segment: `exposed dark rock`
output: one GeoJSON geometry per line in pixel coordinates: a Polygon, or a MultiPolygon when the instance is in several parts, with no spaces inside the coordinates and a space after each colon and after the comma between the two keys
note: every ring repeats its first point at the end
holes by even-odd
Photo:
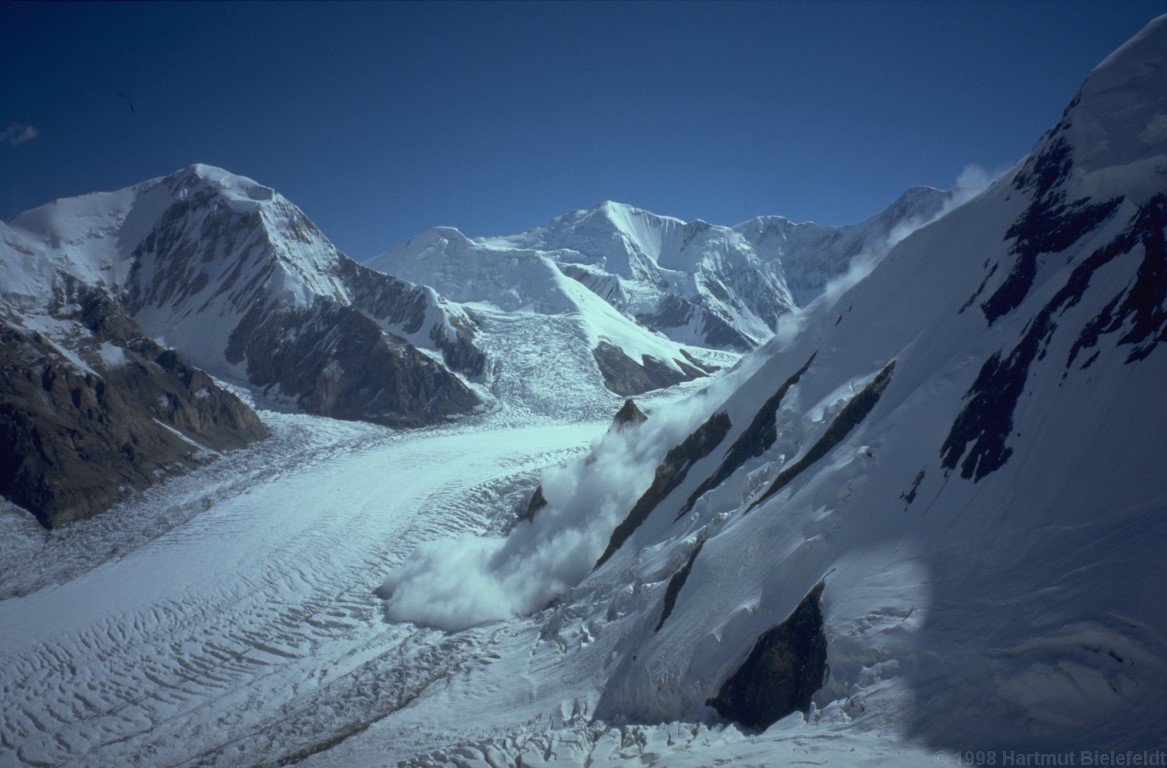
{"type": "Polygon", "coordinates": [[[0,494],[31,511],[46,528],[101,512],[131,490],[145,488],[171,472],[188,468],[208,457],[204,449],[223,450],[240,447],[267,434],[261,422],[248,407],[174,352],[155,344],[101,292],[78,289],[79,312],[75,317],[94,333],[78,341],[79,354],[88,359],[93,371],[81,369],[66,361],[50,341],[0,319],[0,494]],[[123,361],[107,367],[96,350],[102,341],[116,347],[123,361]]]}
{"type": "Polygon", "coordinates": [[[742,665],[723,683],[716,696],[707,701],[721,716],[749,729],[763,730],[792,712],[809,710],[813,694],[822,686],[827,672],[827,639],[824,631],[821,604],[824,582],[820,582],[801,602],[787,619],[761,636],[742,665]]]}
{"type": "Polygon", "coordinates": [[[354,308],[319,300],[311,310],[280,306],[267,310],[257,307],[245,317],[231,337],[227,353],[228,361],[238,364],[246,360],[249,381],[263,387],[278,386],[281,394],[294,398],[299,406],[309,412],[342,419],[363,420],[394,426],[420,426],[471,410],[480,403],[476,395],[448,370],[409,345],[384,333],[379,325],[354,308]]]}
{"type": "Polygon", "coordinates": [[[781,471],[764,494],[755,501],[746,509],[747,513],[781,490],[792,481],[803,471],[825,456],[855,428],[873,409],[890,382],[896,361],[890,361],[859,394],[854,396],[837,416],[820,438],[801,458],[781,471]]]}
{"type": "Polygon", "coordinates": [[[1128,364],[1144,358],[1167,336],[1167,251],[1164,241],[1164,229],[1167,224],[1167,195],[1158,195],[1142,206],[1121,235],[1083,260],[1071,273],[1065,284],[1029,322],[1020,340],[1006,357],[1003,349],[988,359],[964,397],[965,402],[941,448],[941,465],[950,471],[960,464],[962,478],[978,481],[1005,464],[1013,452],[1006,442],[1012,431],[1015,411],[1034,361],[1042,358],[1057,326],[1054,319],[1081,300],[1095,271],[1142,244],[1144,255],[1133,282],[1104,306],[1100,314],[1087,323],[1072,348],[1066,364],[1067,371],[1081,351],[1095,346],[1100,335],[1130,327],[1117,343],[1134,347],[1127,357],[1128,364]]]}
{"type": "Polygon", "coordinates": [[[467,324],[457,322],[455,335],[452,339],[439,324],[434,324],[430,329],[429,338],[442,353],[443,359],[448,367],[472,377],[481,375],[485,369],[487,356],[473,342],[474,332],[467,324]]]}
{"type": "Polygon", "coordinates": [[[688,246],[696,236],[708,231],[712,228],[712,225],[700,219],[697,219],[684,225],[682,237],[683,248],[688,246]]]}
{"type": "Polygon", "coordinates": [[[1073,346],[1067,362],[1067,369],[1081,351],[1095,347],[1100,336],[1127,329],[1117,341],[1118,345],[1133,346],[1125,362],[1132,363],[1146,358],[1159,342],[1167,341],[1167,237],[1167,195],[1160,194],[1148,201],[1140,210],[1124,233],[1089,259],[1091,271],[1121,255],[1130,252],[1138,245],[1143,246],[1143,256],[1133,282],[1111,299],[1099,314],[1088,323],[1073,346]]]}
{"type": "Polygon", "coordinates": [[[679,445],[670,450],[656,470],[652,484],[636,503],[625,520],[620,523],[614,531],[606,549],[596,564],[597,569],[611,557],[664,499],[683,482],[690,468],[711,453],[725,438],[731,426],[730,418],[722,411],[713,415],[679,445]]]}
{"type": "Polygon", "coordinates": [[[815,357],[814,353],[802,367],[790,376],[764,404],[755,415],[749,426],[742,433],[727,452],[719,468],[693,492],[677,515],[677,519],[690,511],[698,499],[705,493],[721,484],[750,459],[761,455],[773,445],[777,438],[776,422],[778,409],[788,390],[795,385],[809,368],[815,357]]]}
{"type": "Polygon", "coordinates": [[[1053,140],[1014,177],[1014,189],[1028,190],[1031,196],[1030,204],[1008,231],[1005,238],[1014,240],[1012,251],[1017,257],[1012,270],[1000,286],[980,307],[990,324],[1020,305],[1031,288],[1037,273],[1040,254],[1061,252],[1092,231],[1113,214],[1121,202],[1121,198],[1093,204],[1087,199],[1068,202],[1062,186],[1072,167],[1072,149],[1063,137],[1053,140]]]}
{"type": "Polygon", "coordinates": [[[989,281],[996,272],[1000,265],[999,263],[994,263],[988,270],[978,287],[969,297],[962,306],[958,309],[957,314],[961,314],[968,309],[983,292],[989,281]]]}
{"type": "Polygon", "coordinates": [[[628,301],[628,297],[618,276],[606,273],[599,274],[575,264],[562,263],[557,265],[561,272],[582,284],[594,293],[602,298],[618,310],[623,310],[628,301]]]}
{"type": "Polygon", "coordinates": [[[662,614],[653,632],[659,632],[674,609],[679,595],[692,569],[694,563],[704,544],[704,538],[700,538],[685,563],[670,579],[663,601],[662,614]]]}
{"type": "Polygon", "coordinates": [[[536,514],[548,504],[543,494],[542,486],[538,485],[528,501],[525,507],[518,515],[518,521],[533,521],[536,514]]]}
{"type": "MultiPolygon", "coordinates": [[[[343,255],[339,259],[339,271],[353,299],[354,306],[374,319],[401,327],[406,334],[414,334],[423,329],[430,301],[434,300],[423,287],[411,284],[368,268],[343,255]]],[[[453,370],[472,376],[479,376],[485,368],[486,356],[474,343],[476,329],[459,315],[449,313],[450,328],[439,322],[434,322],[425,334],[442,352],[444,363],[453,370]]]]}
{"type": "Polygon", "coordinates": [[[917,496],[919,487],[925,475],[925,470],[920,470],[915,477],[909,490],[901,494],[900,498],[904,500],[908,506],[912,504],[917,496]]]}
{"type": "Polygon", "coordinates": [[[656,329],[660,329],[684,326],[688,324],[693,314],[698,308],[694,303],[684,298],[669,293],[662,299],[655,312],[638,316],[637,320],[643,324],[656,329]]]}
{"type": "Polygon", "coordinates": [[[720,366],[715,365],[705,362],[699,360],[686,349],[682,348],[680,351],[681,355],[694,367],[699,369],[707,374],[712,374],[720,370],[720,366]]]}
{"type": "Polygon", "coordinates": [[[700,335],[706,345],[716,348],[747,352],[757,347],[757,341],[738,330],[727,320],[688,299],[668,293],[663,299],[654,312],[641,314],[636,317],[637,322],[655,330],[665,333],[670,329],[683,327],[689,324],[696,313],[700,317],[700,335]]]}
{"type": "Polygon", "coordinates": [[[612,428],[620,428],[638,425],[646,421],[648,417],[638,408],[633,399],[629,398],[617,412],[614,417],[613,421],[612,428]]]}
{"type": "Polygon", "coordinates": [[[964,397],[967,402],[955,420],[941,448],[941,466],[948,470],[954,469],[963,456],[961,477],[978,481],[1005,464],[1013,452],[1005,443],[1012,429],[1015,406],[1024,389],[1030,365],[1039,350],[1039,340],[1048,330],[1048,323],[1039,329],[1035,318],[1026,334],[1008,357],[1002,357],[1002,352],[996,353],[984,363],[976,379],[964,397]]]}
{"type": "Polygon", "coordinates": [[[675,361],[681,370],[677,370],[649,355],[642,356],[642,364],[638,364],[618,347],[602,340],[593,351],[593,356],[603,377],[605,385],[611,392],[628,397],[670,386],[704,376],[704,372],[682,361],[675,361]]]}

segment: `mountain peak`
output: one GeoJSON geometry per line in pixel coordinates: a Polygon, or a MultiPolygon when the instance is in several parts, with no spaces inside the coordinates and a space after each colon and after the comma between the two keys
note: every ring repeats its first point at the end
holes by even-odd
{"type": "Polygon", "coordinates": [[[953,199],[954,191],[942,190],[930,186],[918,185],[907,189],[885,210],[875,215],[872,219],[885,221],[922,220],[929,220],[938,216],[953,199]]]}
{"type": "Polygon", "coordinates": [[[619,227],[622,222],[626,222],[634,217],[647,215],[651,216],[655,215],[634,206],[612,200],[605,200],[590,208],[577,210],[560,218],[565,221],[577,222],[598,220],[612,223],[619,227]]]}
{"type": "Polygon", "coordinates": [[[590,211],[609,213],[637,211],[643,211],[639,208],[630,204],[624,203],[610,199],[605,199],[591,209],[590,211]]]}
{"type": "Polygon", "coordinates": [[[1146,27],[1104,60],[1092,71],[1067,109],[1061,123],[1048,138],[1052,140],[1065,139],[1072,149],[1076,172],[1083,177],[1097,176],[1096,182],[1106,188],[1082,190],[1088,193],[1107,194],[1106,189],[1121,182],[1115,176],[1139,176],[1160,190],[1167,172],[1167,14],[1153,20],[1146,27]],[[1133,165],[1154,163],[1155,173],[1139,175],[1133,165]]]}
{"type": "Polygon", "coordinates": [[[907,189],[898,197],[893,205],[903,202],[912,202],[924,198],[945,196],[949,194],[948,191],[926,185],[915,185],[907,189]]]}
{"type": "Polygon", "coordinates": [[[177,189],[201,187],[223,195],[234,200],[245,200],[259,202],[272,200],[275,194],[274,190],[247,177],[235,174],[218,167],[201,163],[194,163],[165,177],[163,181],[177,189]]]}
{"type": "Polygon", "coordinates": [[[1087,82],[1097,73],[1117,67],[1121,68],[1132,56],[1138,59],[1142,57],[1144,49],[1157,49],[1158,54],[1155,58],[1162,59],[1163,46],[1167,43],[1167,13],[1153,19],[1139,32],[1105,58],[1088,77],[1087,82]]]}
{"type": "Polygon", "coordinates": [[[448,243],[459,244],[464,246],[473,242],[457,228],[448,226],[436,226],[410,239],[398,248],[417,248],[442,247],[448,243]]]}

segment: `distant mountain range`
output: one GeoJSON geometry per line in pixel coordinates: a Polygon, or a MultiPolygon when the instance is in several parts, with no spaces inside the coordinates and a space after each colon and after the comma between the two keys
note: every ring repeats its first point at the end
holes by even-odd
{"type": "Polygon", "coordinates": [[[554,270],[576,280],[630,319],[681,344],[746,352],[771,337],[781,317],[817,298],[828,281],[844,273],[854,257],[866,253],[877,259],[899,237],[937,217],[961,195],[918,186],[905,193],[884,212],[859,224],[840,228],[792,221],[776,216],[755,218],[731,228],[700,221],[687,222],[611,201],[558,217],[541,226],[515,235],[469,239],[453,228],[436,228],[366,263],[374,269],[431,285],[453,301],[489,303],[507,310],[526,308],[539,312],[562,312],[569,302],[536,275],[554,270]]]}
{"type": "Polygon", "coordinates": [[[12,342],[4,348],[2,490],[48,525],[99,511],[120,496],[217,449],[259,438],[264,430],[247,405],[202,372],[253,388],[269,399],[318,414],[399,426],[422,425],[509,403],[543,413],[560,413],[565,391],[587,406],[704,376],[734,358],[715,351],[746,352],[769,337],[780,317],[810,299],[861,250],[880,250],[897,227],[915,226],[941,212],[952,195],[924,188],[911,190],[885,213],[855,227],[833,228],[766,217],[732,228],[680,221],[611,202],[508,238],[469,240],[453,229],[435,229],[362,266],[338,251],[301,210],[269,187],[211,166],[195,166],[118,191],[59,200],[0,223],[0,325],[12,342]],[[81,471],[99,456],[110,472],[81,471]],[[190,380],[175,389],[165,373],[190,380]],[[207,407],[218,413],[212,428],[205,422],[207,407]],[[46,394],[33,396],[37,380],[46,394]]]}

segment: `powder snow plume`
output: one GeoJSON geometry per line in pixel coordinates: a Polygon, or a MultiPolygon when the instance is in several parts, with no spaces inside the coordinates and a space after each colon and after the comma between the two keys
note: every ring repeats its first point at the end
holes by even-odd
{"type": "Polygon", "coordinates": [[[540,480],[547,503],[530,522],[518,523],[507,536],[480,536],[469,534],[422,543],[405,561],[390,572],[378,592],[386,598],[385,608],[388,619],[456,631],[538,610],[586,577],[605,548],[615,527],[649,485],[659,459],[682,438],[757,367],[751,355],[726,375],[687,399],[651,413],[648,421],[636,428],[608,431],[594,446],[586,458],[546,470],[540,480]]]}

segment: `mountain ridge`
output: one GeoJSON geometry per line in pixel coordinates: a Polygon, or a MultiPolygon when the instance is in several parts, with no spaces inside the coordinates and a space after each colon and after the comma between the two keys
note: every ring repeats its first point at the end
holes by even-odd
{"type": "MultiPolygon", "coordinates": [[[[609,200],[555,217],[540,226],[512,235],[470,237],[453,227],[435,227],[364,263],[380,270],[421,280],[423,268],[447,269],[451,278],[442,291],[470,291],[474,283],[458,271],[455,261],[468,251],[478,251],[483,258],[508,256],[518,259],[539,256],[584,285],[629,318],[680,343],[744,352],[756,347],[772,335],[780,319],[813,300],[830,281],[846,272],[855,256],[866,255],[876,260],[901,233],[932,220],[971,195],[963,189],[949,192],[913,186],[883,211],[853,226],[831,227],[774,216],[755,217],[732,227],[711,224],[700,219],[690,222],[609,200]]],[[[474,299],[491,293],[480,288],[474,299]]]]}

